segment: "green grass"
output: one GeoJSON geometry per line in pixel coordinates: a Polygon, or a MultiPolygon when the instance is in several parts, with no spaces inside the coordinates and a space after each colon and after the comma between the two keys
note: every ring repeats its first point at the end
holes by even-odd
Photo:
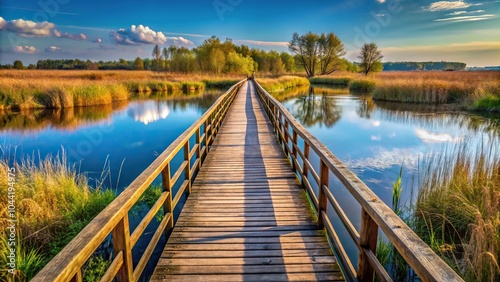
{"type": "Polygon", "coordinates": [[[304,77],[292,76],[284,76],[277,78],[258,78],[257,81],[266,91],[271,92],[280,92],[285,90],[291,88],[299,86],[310,85],[310,83],[308,79],[304,77]]]}
{"type": "MultiPolygon", "coordinates": [[[[110,190],[96,189],[89,187],[85,175],[78,174],[75,167],[70,167],[66,161],[66,157],[63,153],[55,157],[48,157],[39,161],[28,159],[14,165],[17,169],[16,174],[16,212],[18,223],[18,235],[19,243],[16,249],[21,255],[23,263],[19,262],[19,277],[28,280],[39,270],[56,254],[105,207],[115,198],[114,192],[110,190]],[[22,264],[27,266],[21,268],[22,264]]],[[[6,178],[2,177],[0,181],[0,211],[2,219],[7,217],[6,210],[8,183],[6,178]]],[[[5,176],[10,167],[8,159],[1,159],[0,164],[0,173],[5,176]]],[[[6,222],[0,222],[0,237],[5,238],[6,222]]],[[[0,258],[5,258],[7,249],[1,248],[0,258]]],[[[2,276],[0,281],[8,277],[2,276]]],[[[0,275],[6,275],[2,270],[0,275]]],[[[6,264],[2,263],[2,267],[6,264]]]]}
{"type": "Polygon", "coordinates": [[[205,80],[203,81],[205,84],[207,88],[225,89],[230,87],[240,81],[238,80],[233,80],[229,79],[231,80],[205,80]]]}
{"type": "Polygon", "coordinates": [[[352,79],[351,77],[313,77],[308,79],[313,84],[327,84],[341,86],[348,86],[352,79]]]}
{"type": "Polygon", "coordinates": [[[354,91],[366,92],[370,92],[374,90],[372,89],[375,89],[376,83],[374,80],[362,79],[356,79],[349,82],[349,90],[354,91]]]}
{"type": "Polygon", "coordinates": [[[460,147],[455,148],[450,156],[433,155],[420,171],[421,177],[414,216],[414,229],[436,252],[468,281],[500,281],[499,257],[500,257],[500,159],[497,147],[485,148],[479,145],[477,149],[465,141],[460,147]]]}

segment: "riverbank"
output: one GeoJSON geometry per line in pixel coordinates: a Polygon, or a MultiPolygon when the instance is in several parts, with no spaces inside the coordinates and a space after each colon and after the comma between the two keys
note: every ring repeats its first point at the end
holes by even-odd
{"type": "Polygon", "coordinates": [[[169,73],[158,73],[146,71],[42,71],[38,70],[8,71],[2,70],[0,74],[0,110],[5,109],[21,110],[43,108],[52,108],[56,109],[86,106],[106,105],[119,101],[124,101],[137,96],[149,95],[153,93],[164,93],[165,95],[198,93],[206,88],[228,88],[244,77],[230,76],[211,76],[175,74],[169,73]]]}
{"type": "MultiPolygon", "coordinates": [[[[0,160],[0,174],[10,177],[0,177],[0,210],[2,221],[0,221],[1,252],[0,281],[28,281],[96,216],[103,209],[116,197],[112,190],[104,190],[99,187],[91,188],[88,184],[88,178],[78,173],[76,167],[68,165],[64,152],[54,157],[48,157],[41,160],[25,159],[21,162],[14,162],[5,158],[16,154],[11,149],[1,148],[4,158],[0,160]],[[12,234],[6,234],[10,223],[9,218],[17,219],[14,235],[16,261],[14,277],[8,271],[9,251],[7,238],[12,237],[12,234]],[[7,206],[9,202],[7,197],[11,194],[15,196],[9,211],[7,206]]],[[[91,258],[90,263],[97,263],[91,258]]]]}
{"type": "Polygon", "coordinates": [[[257,78],[256,80],[264,89],[270,93],[277,92],[281,92],[295,87],[304,86],[309,86],[310,82],[307,78],[303,77],[295,76],[283,76],[276,78],[257,78]]]}
{"type": "Polygon", "coordinates": [[[500,269],[499,265],[500,253],[500,160],[497,145],[491,144],[484,147],[480,145],[476,148],[466,141],[452,149],[452,155],[443,156],[437,155],[431,156],[420,172],[419,188],[416,203],[411,221],[414,229],[424,241],[467,281],[500,281],[500,269]]]}
{"type": "Polygon", "coordinates": [[[411,103],[429,103],[438,104],[447,103],[456,105],[458,109],[478,111],[483,111],[500,112],[500,72],[489,71],[485,72],[459,71],[455,72],[433,71],[424,72],[385,72],[373,74],[367,77],[360,74],[342,73],[337,73],[332,75],[319,77],[310,78],[311,83],[318,83],[344,86],[348,86],[350,90],[372,92],[374,100],[385,101],[411,103]]]}

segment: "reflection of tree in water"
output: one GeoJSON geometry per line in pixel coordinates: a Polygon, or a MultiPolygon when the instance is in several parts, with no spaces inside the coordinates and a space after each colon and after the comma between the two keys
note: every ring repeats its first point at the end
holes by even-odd
{"type": "Polygon", "coordinates": [[[83,126],[94,124],[105,121],[111,118],[113,112],[121,111],[126,109],[135,101],[145,100],[168,103],[174,109],[179,108],[184,110],[188,107],[194,107],[201,113],[205,112],[214,102],[220,95],[220,91],[197,95],[195,94],[187,95],[183,94],[178,96],[156,97],[148,97],[148,99],[135,99],[131,101],[119,101],[109,105],[55,109],[40,109],[21,111],[0,111],[0,131],[10,130],[23,132],[28,131],[43,131],[50,127],[55,129],[66,130],[74,130],[83,126]]]}
{"type": "Polygon", "coordinates": [[[375,103],[372,98],[373,97],[366,95],[362,95],[364,96],[360,96],[360,100],[357,108],[356,111],[359,117],[363,118],[370,119],[375,109],[375,103]]]}
{"type": "Polygon", "coordinates": [[[342,113],[342,109],[336,104],[336,100],[330,97],[324,95],[318,96],[310,94],[310,95],[299,97],[295,102],[293,108],[293,113],[296,118],[300,121],[302,125],[307,126],[312,126],[317,124],[324,125],[329,128],[333,126],[340,118],[342,113]]]}

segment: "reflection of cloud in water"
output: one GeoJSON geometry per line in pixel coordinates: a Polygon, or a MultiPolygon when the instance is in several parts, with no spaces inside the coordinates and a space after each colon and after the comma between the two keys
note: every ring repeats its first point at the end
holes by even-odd
{"type": "Polygon", "coordinates": [[[374,127],[379,127],[381,124],[382,123],[378,120],[374,121],[372,123],[373,128],[374,127]]]}
{"type": "Polygon", "coordinates": [[[135,121],[139,121],[147,125],[148,123],[156,121],[161,119],[165,119],[170,113],[168,105],[159,103],[155,101],[142,101],[130,106],[127,112],[128,116],[132,117],[135,121]]]}
{"type": "Polygon", "coordinates": [[[457,143],[462,141],[462,138],[457,137],[453,137],[448,134],[444,133],[438,134],[440,133],[432,133],[422,129],[419,129],[415,130],[416,135],[424,142],[429,143],[437,143],[448,142],[457,143]]]}
{"type": "Polygon", "coordinates": [[[406,148],[395,148],[389,149],[379,146],[371,147],[371,156],[357,159],[348,159],[343,161],[344,164],[351,169],[359,171],[371,170],[382,171],[395,165],[400,166],[404,162],[405,170],[412,169],[416,169],[418,166],[418,162],[421,151],[419,148],[412,147],[406,148]]]}
{"type": "Polygon", "coordinates": [[[373,141],[380,141],[382,139],[381,136],[382,135],[371,135],[370,139],[373,141]]]}

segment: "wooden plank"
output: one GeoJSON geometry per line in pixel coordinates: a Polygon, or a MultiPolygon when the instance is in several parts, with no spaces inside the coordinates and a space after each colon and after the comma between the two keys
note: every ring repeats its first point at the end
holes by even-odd
{"type": "MultiPolygon", "coordinates": [[[[260,274],[303,273],[325,273],[340,272],[339,266],[335,267],[327,264],[313,264],[283,265],[265,264],[259,265],[232,265],[216,266],[212,265],[208,266],[199,266],[171,265],[162,269],[155,274],[160,275],[176,275],[185,273],[190,275],[209,274],[213,275],[224,274],[260,274]]],[[[268,259],[269,263],[271,263],[273,259],[268,259]]]]}
{"type": "Polygon", "coordinates": [[[235,99],[201,167],[192,186],[191,193],[184,206],[150,281],[290,281],[344,280],[340,268],[323,231],[319,231],[305,199],[304,191],[282,149],[277,142],[271,126],[262,109],[251,84],[244,84],[235,99]]]}
{"type": "Polygon", "coordinates": [[[151,281],[175,281],[210,282],[231,281],[262,282],[270,281],[268,282],[289,281],[344,281],[343,277],[337,272],[333,272],[331,273],[299,273],[267,274],[250,274],[244,275],[240,274],[222,275],[158,275],[154,274],[151,279],[151,281]]]}

